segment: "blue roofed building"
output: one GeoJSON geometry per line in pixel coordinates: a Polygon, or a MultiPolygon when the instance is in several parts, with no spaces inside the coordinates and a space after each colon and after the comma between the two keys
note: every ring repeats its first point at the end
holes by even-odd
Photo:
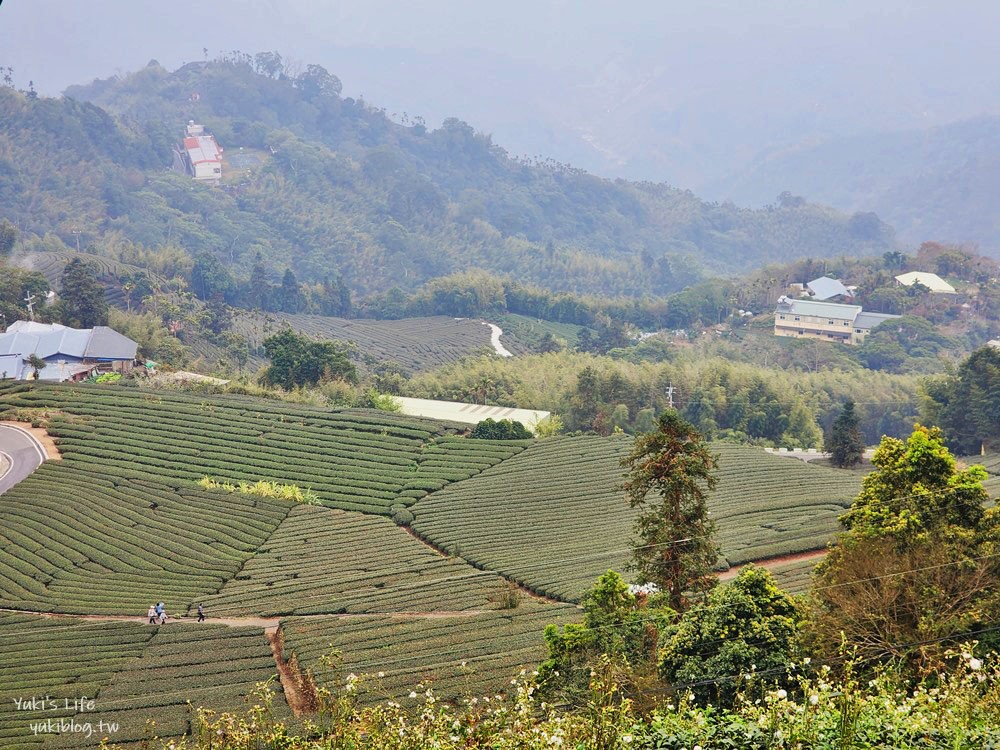
{"type": "Polygon", "coordinates": [[[32,354],[45,361],[46,365],[38,374],[38,379],[50,381],[80,380],[96,372],[130,373],[134,366],[137,350],[136,342],[106,326],[100,326],[89,329],[76,329],[57,324],[46,324],[29,321],[17,321],[7,328],[6,332],[0,335],[0,379],[30,380],[34,378],[34,369],[27,363],[32,354]]]}

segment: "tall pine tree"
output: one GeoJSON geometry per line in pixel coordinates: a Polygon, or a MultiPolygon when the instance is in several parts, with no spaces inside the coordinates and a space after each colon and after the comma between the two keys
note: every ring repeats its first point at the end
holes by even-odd
{"type": "Polygon", "coordinates": [[[656,431],[636,438],[632,452],[621,461],[628,472],[624,487],[630,506],[639,510],[636,526],[638,537],[633,553],[636,567],[643,581],[654,583],[667,595],[670,606],[678,612],[687,608],[689,593],[708,590],[717,582],[712,570],[718,558],[714,524],[708,517],[707,492],[716,486],[717,462],[699,432],[671,409],[659,417],[656,431]]]}
{"type": "Polygon", "coordinates": [[[108,325],[108,307],[103,286],[99,283],[95,269],[78,258],[74,258],[64,269],[61,280],[59,311],[62,322],[70,327],[87,328],[108,325]]]}
{"type": "Polygon", "coordinates": [[[853,466],[861,462],[865,448],[865,443],[863,435],[860,429],[860,422],[855,411],[855,403],[849,399],[833,424],[828,447],[831,453],[832,464],[842,468],[853,466]]]}

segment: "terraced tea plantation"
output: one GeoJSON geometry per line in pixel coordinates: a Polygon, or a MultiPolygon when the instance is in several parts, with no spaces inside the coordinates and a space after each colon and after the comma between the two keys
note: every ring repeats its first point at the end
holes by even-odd
{"type": "Polygon", "coordinates": [[[407,705],[416,705],[424,700],[423,691],[430,687],[439,700],[458,700],[465,697],[490,695],[509,687],[509,680],[523,668],[531,670],[547,656],[542,633],[546,625],[581,621],[580,611],[573,606],[523,602],[518,608],[463,617],[368,616],[346,619],[327,618],[309,619],[290,618],[282,621],[286,655],[295,654],[301,667],[312,668],[320,683],[329,685],[345,676],[322,671],[319,659],[333,650],[341,651],[344,673],[367,675],[358,688],[363,701],[370,702],[392,699],[407,705]],[[407,698],[411,691],[418,691],[418,699],[407,698]]]}
{"type": "MultiPolygon", "coordinates": [[[[213,625],[157,627],[124,622],[105,622],[0,613],[0,746],[10,748],[73,747],[98,747],[104,737],[124,745],[142,740],[153,733],[146,721],[156,721],[155,734],[165,738],[185,734],[191,717],[186,701],[221,710],[239,710],[257,682],[264,682],[276,674],[276,665],[261,628],[230,628],[213,625]],[[17,700],[44,699],[47,695],[53,703],[35,703],[36,710],[18,710],[17,700]],[[94,699],[93,708],[77,709],[76,698],[94,699]],[[37,730],[50,719],[57,733],[63,723],[63,734],[37,730]]],[[[290,714],[280,694],[275,696],[275,710],[278,717],[290,714]]]]}
{"type": "MultiPolygon", "coordinates": [[[[0,607],[22,612],[0,616],[0,691],[97,697],[93,718],[118,725],[110,739],[127,745],[143,740],[153,720],[161,737],[183,734],[193,718],[185,703],[240,709],[243,696],[279,670],[264,634],[262,617],[283,618],[278,642],[287,658],[322,675],[320,658],[334,648],[342,652],[345,672],[376,675],[361,687],[363,699],[412,701],[409,691],[431,687],[441,700],[502,692],[518,669],[534,667],[546,654],[542,633],[546,624],[579,621],[578,608],[524,597],[514,608],[501,572],[555,598],[574,602],[607,568],[623,569],[629,557],[633,516],[620,489],[619,458],[630,448],[629,438],[567,437],[538,441],[482,441],[461,437],[456,425],[372,411],[333,411],[276,401],[114,385],[17,384],[0,385],[0,417],[43,424],[56,441],[64,460],[47,464],[0,498],[0,607]],[[321,506],[198,486],[203,477],[232,482],[265,480],[313,491],[321,506]],[[136,623],[44,618],[29,611],[134,616],[136,623]],[[140,622],[150,604],[160,601],[182,621],[155,628],[140,622]],[[191,611],[203,601],[210,622],[191,623],[191,611]]],[[[816,467],[756,450],[720,445],[722,481],[710,501],[730,563],[824,546],[859,483],[857,474],[816,467]]],[[[95,746],[102,737],[68,733],[56,738],[30,735],[31,712],[13,714],[10,699],[0,706],[0,746],[95,746]]],[[[791,563],[776,574],[796,587],[804,582],[811,567],[791,563]]],[[[278,713],[291,711],[278,697],[278,713]]]]}
{"type": "MultiPolygon", "coordinates": [[[[277,681],[277,667],[269,644],[261,628],[231,628],[219,624],[161,626],[143,649],[140,658],[124,665],[99,692],[94,713],[104,721],[118,724],[118,730],[106,736],[121,744],[140,742],[153,732],[147,724],[155,721],[155,734],[161,737],[174,737],[187,734],[196,718],[188,704],[210,710],[244,711],[246,707],[245,697],[253,694],[257,686],[270,680],[277,681]]],[[[92,747],[100,745],[100,736],[86,741],[77,736],[64,735],[50,745],[56,747],[92,747]]],[[[279,692],[274,695],[275,715],[279,718],[290,717],[291,713],[279,692]]],[[[80,715],[77,720],[85,720],[87,715],[80,715]]]]}
{"type": "MultiPolygon", "coordinates": [[[[514,578],[542,594],[574,601],[608,568],[622,570],[628,560],[634,515],[623,498],[619,460],[631,446],[629,438],[559,437],[534,444],[524,452],[468,481],[438,491],[415,504],[413,530],[434,544],[481,566],[514,578]]],[[[823,547],[837,529],[837,519],[860,488],[859,478],[848,472],[810,466],[792,459],[773,456],[759,450],[718,443],[712,447],[720,456],[720,482],[709,503],[719,530],[722,555],[731,564],[823,547]]]]}
{"type": "Polygon", "coordinates": [[[33,735],[30,723],[73,716],[77,712],[64,703],[82,696],[93,697],[126,662],[139,657],[154,631],[129,623],[85,622],[60,618],[46,618],[18,614],[0,613],[0,746],[7,748],[39,747],[46,735],[33,735]],[[15,700],[49,695],[57,705],[38,705],[37,710],[20,710],[15,700]]]}
{"type": "MultiPolygon", "coordinates": [[[[46,252],[34,253],[21,261],[19,265],[38,272],[45,276],[52,289],[58,290],[61,283],[61,278],[66,265],[74,259],[79,258],[95,269],[99,280],[105,288],[105,296],[109,303],[123,309],[127,306],[124,294],[121,287],[120,277],[124,275],[144,274],[148,277],[155,288],[163,288],[167,285],[165,279],[142,268],[105,257],[69,251],[71,252],[46,252]]],[[[131,304],[135,306],[141,300],[133,299],[131,304]]]]}
{"type": "Polygon", "coordinates": [[[177,392],[152,392],[133,387],[109,386],[20,385],[0,387],[0,417],[29,418],[43,423],[58,442],[67,464],[99,466],[120,477],[196,481],[206,476],[219,480],[267,480],[311,489],[330,507],[389,515],[394,505],[408,506],[428,492],[467,477],[522,450],[524,443],[483,441],[447,441],[449,428],[442,423],[379,412],[349,413],[239,397],[201,396],[177,392]]]}
{"type": "Polygon", "coordinates": [[[218,591],[264,542],[290,510],[289,504],[245,495],[205,491],[195,486],[176,487],[148,479],[123,479],[110,475],[97,465],[67,462],[49,463],[0,498],[0,606],[37,611],[142,615],[152,602],[164,601],[170,613],[181,614],[193,601],[218,591]]]}
{"type": "MultiPolygon", "coordinates": [[[[429,370],[481,352],[493,352],[490,328],[481,321],[440,316],[394,320],[352,319],[299,314],[271,313],[265,315],[245,313],[234,318],[234,331],[248,340],[252,350],[260,347],[265,339],[286,324],[298,332],[320,339],[355,343],[357,350],[356,359],[363,362],[365,355],[380,361],[396,361],[407,373],[429,370]]],[[[514,354],[524,350],[505,334],[501,342],[514,354]]]]}
{"type": "Polygon", "coordinates": [[[253,557],[217,595],[205,598],[205,605],[213,616],[399,612],[454,611],[494,608],[491,602],[503,580],[496,574],[480,571],[461,561],[446,559],[412,537],[388,519],[308,506],[297,506],[253,557]]]}

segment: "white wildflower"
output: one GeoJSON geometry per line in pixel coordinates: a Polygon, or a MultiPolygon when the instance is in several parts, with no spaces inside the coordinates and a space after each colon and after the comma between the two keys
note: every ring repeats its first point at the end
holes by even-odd
{"type": "Polygon", "coordinates": [[[977,658],[969,658],[969,667],[974,671],[978,671],[982,666],[982,661],[977,658]]]}
{"type": "Polygon", "coordinates": [[[787,696],[787,691],[783,689],[779,689],[776,694],[778,699],[785,699],[787,696]]]}
{"type": "Polygon", "coordinates": [[[819,700],[819,696],[816,694],[814,694],[809,697],[809,701],[810,705],[814,706],[818,704],[819,700]]]}

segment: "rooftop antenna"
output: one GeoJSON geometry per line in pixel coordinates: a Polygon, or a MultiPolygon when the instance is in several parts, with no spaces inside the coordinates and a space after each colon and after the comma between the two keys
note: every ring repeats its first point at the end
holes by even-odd
{"type": "Polygon", "coordinates": [[[33,313],[33,304],[35,299],[35,295],[31,294],[30,292],[26,292],[26,296],[25,300],[26,304],[29,314],[29,318],[32,322],[34,320],[33,313]]]}

